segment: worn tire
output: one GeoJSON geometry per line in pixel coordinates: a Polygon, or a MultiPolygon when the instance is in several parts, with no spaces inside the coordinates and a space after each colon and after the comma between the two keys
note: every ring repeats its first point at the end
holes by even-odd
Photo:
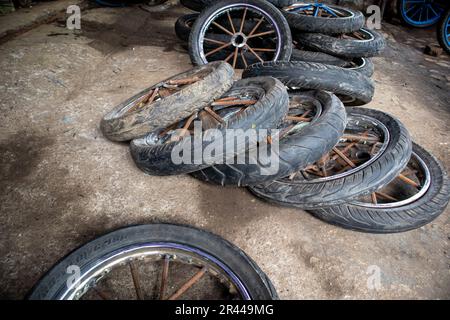
{"type": "Polygon", "coordinates": [[[179,119],[189,116],[191,113],[204,107],[216,98],[220,97],[224,93],[232,86],[234,73],[229,64],[221,62],[216,62],[206,65],[200,66],[179,74],[143,90],[137,94],[123,102],[117,106],[103,117],[100,126],[103,133],[108,139],[115,141],[126,141],[140,137],[160,127],[169,125],[175,122],[179,119]],[[143,97],[153,88],[157,87],[162,83],[168,80],[194,76],[195,75],[201,75],[202,79],[190,85],[186,86],[179,91],[169,96],[142,107],[137,110],[128,111],[134,106],[134,103],[143,97]]]}
{"type": "MultiPolygon", "coordinates": [[[[226,129],[240,129],[244,131],[248,129],[269,129],[276,128],[282,120],[286,114],[288,109],[288,95],[285,87],[281,82],[274,78],[268,77],[257,77],[237,81],[227,94],[231,96],[234,92],[247,90],[252,87],[256,88],[262,92],[258,100],[255,104],[229,119],[226,123],[218,126],[217,129],[221,131],[223,139],[223,146],[228,145],[228,139],[233,142],[235,137],[230,137],[224,133],[226,129]]],[[[204,150],[209,145],[211,140],[207,130],[203,140],[196,144],[195,139],[183,139],[177,142],[171,142],[164,144],[158,144],[157,136],[161,130],[156,130],[145,137],[133,140],[130,145],[131,154],[137,166],[146,173],[154,175],[171,175],[188,173],[206,168],[214,164],[214,160],[203,158],[201,163],[196,163],[191,153],[190,164],[186,163],[174,164],[172,160],[172,153],[175,147],[178,150],[196,150],[200,147],[204,150]]],[[[245,151],[246,147],[245,141],[237,142],[234,150],[235,154],[245,151]]],[[[221,161],[224,161],[225,153],[223,149],[220,154],[218,153],[214,156],[221,157],[221,161]]]]}
{"type": "Polygon", "coordinates": [[[200,33],[203,27],[208,21],[209,18],[221,10],[226,6],[232,6],[241,4],[259,8],[263,12],[272,18],[280,34],[279,44],[280,49],[276,56],[272,59],[276,60],[289,61],[292,51],[292,37],[289,26],[285,18],[276,7],[264,0],[221,0],[208,7],[200,13],[192,28],[189,39],[189,53],[191,61],[194,65],[201,65],[205,63],[204,59],[202,57],[200,45],[200,33]]]}
{"type": "Polygon", "coordinates": [[[357,31],[364,27],[365,22],[365,18],[361,11],[351,9],[332,5],[328,5],[328,6],[340,11],[346,11],[350,16],[335,18],[317,17],[289,12],[285,7],[282,11],[291,28],[296,29],[297,31],[317,33],[334,34],[347,33],[357,31]]]}
{"type": "Polygon", "coordinates": [[[296,95],[306,99],[316,101],[322,105],[322,112],[318,119],[312,122],[307,126],[296,133],[282,138],[279,142],[279,150],[277,155],[278,161],[278,169],[276,173],[269,174],[270,172],[263,174],[266,169],[260,164],[261,158],[256,159],[259,164],[236,164],[224,164],[214,165],[208,168],[192,173],[193,176],[202,180],[224,185],[232,185],[243,186],[254,185],[286,176],[317,161],[334,146],[338,142],[344,131],[346,124],[346,112],[342,103],[335,95],[322,91],[312,91],[310,92],[291,92],[290,96],[296,95]]]}
{"type": "Polygon", "coordinates": [[[448,204],[450,196],[450,183],[446,172],[441,163],[432,155],[417,144],[413,143],[413,151],[418,157],[424,161],[430,173],[431,180],[431,184],[425,194],[415,201],[408,204],[390,208],[385,208],[365,206],[354,200],[338,206],[324,208],[311,211],[315,216],[330,223],[354,230],[373,233],[389,233],[406,231],[418,228],[429,223],[440,215],[445,209],[448,204]]]}
{"type": "Polygon", "coordinates": [[[374,72],[374,65],[371,58],[354,58],[350,63],[350,65],[344,66],[342,67],[348,70],[351,70],[359,72],[369,78],[373,76],[374,72]]]}
{"type": "Polygon", "coordinates": [[[307,51],[295,49],[293,49],[290,61],[299,61],[308,62],[319,63],[341,67],[346,69],[360,72],[369,78],[373,76],[374,70],[374,65],[371,59],[367,58],[355,58],[351,60],[344,59],[320,52],[307,51]]]}
{"type": "Polygon", "coordinates": [[[379,55],[386,45],[385,41],[382,35],[375,31],[364,28],[360,30],[369,38],[364,40],[354,39],[341,39],[337,36],[315,33],[297,33],[293,36],[301,45],[312,50],[327,53],[336,56],[346,58],[371,57],[379,55]]]}
{"type": "Polygon", "coordinates": [[[189,37],[192,26],[198,16],[198,12],[193,14],[189,14],[179,17],[175,23],[175,32],[178,38],[183,41],[188,42],[189,37]]]}
{"type": "Polygon", "coordinates": [[[315,209],[333,206],[347,202],[351,199],[361,195],[369,194],[391,182],[406,166],[411,155],[411,140],[408,132],[401,122],[387,114],[377,110],[358,108],[347,108],[349,122],[354,121],[361,117],[376,119],[387,127],[390,135],[390,140],[384,152],[368,166],[363,167],[349,175],[333,178],[323,181],[319,179],[307,181],[288,181],[281,179],[251,187],[250,190],[259,197],[278,204],[306,209],[315,209]]]}
{"type": "Polygon", "coordinates": [[[290,61],[296,61],[311,62],[337,66],[342,67],[348,64],[348,60],[333,56],[325,53],[319,52],[301,50],[293,48],[290,61]]]}
{"type": "Polygon", "coordinates": [[[278,62],[269,62],[254,64],[248,67],[243,73],[242,77],[245,78],[257,76],[272,76],[280,80],[288,87],[315,90],[323,90],[332,92],[338,95],[351,98],[349,102],[344,104],[354,106],[366,104],[372,100],[374,93],[374,85],[372,80],[359,72],[334,66],[316,63],[304,62],[286,62],[280,61],[278,62]]]}
{"type": "MultiPolygon", "coordinates": [[[[180,3],[184,6],[194,11],[200,12],[217,1],[218,0],[180,0],[180,3]]],[[[296,2],[298,0],[266,0],[271,3],[275,6],[280,8],[283,7],[288,6],[296,2]]]]}
{"type": "Polygon", "coordinates": [[[69,266],[79,266],[81,278],[96,262],[104,261],[105,257],[115,253],[151,244],[175,244],[187,246],[212,257],[231,270],[240,279],[252,300],[269,300],[278,299],[277,293],[270,280],[251,258],[235,245],[218,236],[208,232],[187,226],[167,224],[151,224],[147,225],[139,225],[123,228],[106,234],[87,243],[75,250],[58,262],[35,286],[27,298],[31,300],[60,300],[67,286],[67,282],[73,274],[67,272],[69,266]]]}

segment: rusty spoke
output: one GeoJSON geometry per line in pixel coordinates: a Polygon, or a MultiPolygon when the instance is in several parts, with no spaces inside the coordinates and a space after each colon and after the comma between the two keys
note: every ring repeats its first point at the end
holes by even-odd
{"type": "Polygon", "coordinates": [[[408,184],[417,188],[421,187],[420,186],[420,184],[419,184],[402,174],[401,173],[398,177],[399,179],[408,184]]]}
{"type": "Polygon", "coordinates": [[[223,31],[232,36],[235,35],[227,29],[221,25],[214,21],[211,23],[213,24],[219,28],[223,31]]]}
{"type": "Polygon", "coordinates": [[[245,21],[246,14],[247,12],[247,8],[245,8],[244,11],[241,23],[239,32],[243,33],[242,32],[245,21]]]}
{"type": "Polygon", "coordinates": [[[134,262],[130,260],[129,265],[130,269],[137,298],[140,300],[143,300],[144,298],[144,297],[140,283],[140,280],[137,268],[134,262]]]}
{"type": "Polygon", "coordinates": [[[252,35],[247,37],[247,39],[257,37],[264,36],[270,34],[275,33],[275,30],[270,30],[268,31],[267,31],[255,34],[252,35]]]}
{"type": "Polygon", "coordinates": [[[178,298],[189,289],[196,283],[201,279],[206,272],[207,271],[206,267],[203,267],[202,269],[198,271],[195,275],[179,288],[173,295],[168,298],[168,300],[175,300],[178,298]]]}
{"type": "Polygon", "coordinates": [[[253,48],[254,51],[267,52],[275,52],[276,50],[276,49],[260,48],[253,48]]]}
{"type": "Polygon", "coordinates": [[[197,116],[197,113],[193,113],[188,119],[183,127],[179,132],[177,135],[172,138],[172,141],[178,141],[185,136],[188,131],[189,126],[190,126],[193,121],[197,116]]]}
{"type": "Polygon", "coordinates": [[[196,82],[200,80],[200,78],[196,76],[189,78],[178,79],[168,80],[166,83],[170,85],[182,85],[191,84],[196,82]]]}
{"type": "Polygon", "coordinates": [[[153,102],[157,95],[159,90],[158,86],[157,88],[154,89],[152,93],[149,97],[147,101],[144,103],[148,104],[153,102]]]}
{"type": "Polygon", "coordinates": [[[398,200],[396,198],[389,195],[385,193],[379,191],[375,192],[377,196],[379,196],[380,197],[388,200],[397,202],[398,200]]]}
{"type": "Polygon", "coordinates": [[[210,42],[223,45],[228,44],[225,42],[213,39],[208,38],[204,38],[204,40],[210,42]]]}
{"type": "Polygon", "coordinates": [[[371,195],[371,199],[373,204],[377,204],[378,203],[377,198],[377,197],[376,193],[372,193],[371,195]]]}
{"type": "Polygon", "coordinates": [[[242,51],[242,49],[240,53],[242,61],[243,61],[246,69],[248,66],[246,59],[242,51]]]}
{"type": "Polygon", "coordinates": [[[216,113],[209,107],[205,107],[204,110],[210,114],[214,119],[221,123],[225,123],[225,121],[216,113]]]}
{"type": "Polygon", "coordinates": [[[219,51],[231,45],[231,43],[226,43],[228,44],[225,44],[205,54],[205,58],[206,57],[219,51]]]}
{"type": "Polygon", "coordinates": [[[232,65],[233,69],[236,68],[236,63],[237,61],[239,48],[237,47],[236,46],[234,53],[233,63],[232,65]]]}
{"type": "Polygon", "coordinates": [[[262,17],[257,23],[248,35],[248,37],[252,36],[257,29],[263,21],[264,19],[264,17],[262,17]]]}
{"type": "Polygon", "coordinates": [[[251,48],[248,44],[246,45],[249,50],[250,50],[252,54],[256,56],[258,59],[259,60],[262,62],[264,62],[264,60],[251,48]]]}
{"type": "Polygon", "coordinates": [[[361,142],[363,141],[367,142],[371,142],[375,143],[380,141],[378,137],[371,137],[363,135],[356,135],[348,134],[344,134],[342,137],[342,139],[353,141],[361,142]]]}
{"type": "Polygon", "coordinates": [[[224,61],[227,62],[235,55],[235,51],[232,51],[225,59],[224,61]]]}
{"type": "Polygon", "coordinates": [[[232,29],[232,32],[235,33],[236,33],[236,31],[234,27],[234,25],[232,21],[231,16],[228,10],[227,13],[228,20],[232,29]]]}
{"type": "Polygon", "coordinates": [[[300,122],[309,122],[313,119],[311,118],[306,118],[302,116],[286,116],[286,119],[289,120],[300,122]]]}
{"type": "Polygon", "coordinates": [[[162,275],[160,288],[159,297],[160,300],[164,300],[165,293],[167,286],[167,282],[169,269],[170,257],[167,255],[164,256],[163,265],[163,270],[162,275]]]}
{"type": "Polygon", "coordinates": [[[332,150],[349,165],[353,168],[357,166],[348,158],[348,157],[335,147],[332,150]]]}
{"type": "Polygon", "coordinates": [[[212,103],[211,102],[211,106],[223,106],[242,105],[252,105],[256,103],[258,101],[256,100],[243,100],[237,99],[235,100],[225,100],[227,101],[221,100],[217,100],[212,103]]]}

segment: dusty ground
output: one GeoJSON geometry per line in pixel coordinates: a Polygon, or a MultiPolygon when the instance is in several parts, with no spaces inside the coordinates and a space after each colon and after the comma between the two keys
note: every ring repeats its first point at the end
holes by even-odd
{"type": "MultiPolygon", "coordinates": [[[[92,9],[83,13],[82,32],[71,32],[58,23],[40,26],[0,46],[0,122],[0,298],[23,298],[35,281],[62,256],[83,243],[103,233],[126,225],[159,221],[183,223],[206,229],[225,237],[246,251],[271,278],[282,299],[322,298],[415,298],[450,298],[450,234],[449,209],[434,222],[418,230],[395,235],[375,235],[352,232],[321,222],[303,211],[272,206],[256,199],[244,189],[216,187],[202,183],[188,176],[154,177],[145,175],[136,168],[130,157],[127,145],[106,141],[99,130],[100,118],[112,107],[141,89],[191,67],[188,55],[173,31],[174,20],[186,10],[176,7],[162,14],[151,14],[137,8],[117,9],[92,9]],[[381,287],[378,291],[367,288],[368,268],[371,264],[381,267],[381,287]]],[[[449,133],[450,125],[450,59],[446,54],[440,58],[425,57],[420,50],[435,34],[431,31],[409,30],[386,24],[384,29],[389,31],[389,46],[383,56],[375,59],[377,92],[374,100],[368,107],[384,110],[396,115],[406,124],[415,140],[436,155],[450,171],[449,133]]]]}

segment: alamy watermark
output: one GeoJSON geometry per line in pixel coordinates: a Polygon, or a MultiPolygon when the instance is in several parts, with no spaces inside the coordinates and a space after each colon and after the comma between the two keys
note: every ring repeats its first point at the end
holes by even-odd
{"type": "MultiPolygon", "coordinates": [[[[279,169],[279,144],[280,130],[276,129],[249,129],[245,130],[241,129],[212,129],[202,130],[202,121],[194,121],[193,134],[185,137],[178,143],[174,147],[171,152],[171,160],[175,165],[186,164],[203,164],[207,165],[222,164],[233,164],[258,165],[259,174],[264,175],[273,175],[277,173],[279,169]]],[[[183,133],[183,129],[179,129],[172,135],[176,137],[183,133]]]]}
{"type": "Polygon", "coordinates": [[[79,6],[77,5],[71,5],[67,7],[66,13],[70,15],[69,16],[66,20],[66,25],[67,29],[72,30],[80,30],[81,28],[81,10],[79,6]]]}

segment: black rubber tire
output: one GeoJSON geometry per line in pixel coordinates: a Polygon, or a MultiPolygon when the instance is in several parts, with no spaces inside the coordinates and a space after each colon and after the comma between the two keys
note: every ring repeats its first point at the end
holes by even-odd
{"type": "Polygon", "coordinates": [[[191,61],[194,65],[198,65],[205,64],[201,56],[201,51],[199,45],[199,39],[201,30],[203,26],[214,13],[224,7],[234,4],[244,4],[259,8],[267,14],[272,17],[280,33],[280,50],[278,55],[274,60],[289,61],[292,51],[292,37],[288,23],[284,17],[276,7],[264,0],[221,0],[208,7],[200,13],[192,28],[189,39],[189,53],[191,61]]]}
{"type": "Polygon", "coordinates": [[[374,70],[374,64],[370,58],[355,58],[351,61],[320,52],[307,51],[295,49],[293,49],[290,61],[299,61],[319,63],[341,67],[346,69],[360,72],[369,78],[373,76],[374,70]]]}
{"type": "Polygon", "coordinates": [[[424,161],[430,171],[431,181],[431,185],[425,194],[417,200],[409,204],[392,208],[373,208],[360,205],[356,202],[352,202],[336,206],[311,211],[315,216],[330,223],[346,228],[359,231],[374,233],[387,233],[402,232],[418,228],[429,223],[438,217],[445,209],[448,204],[450,197],[450,183],[446,172],[441,163],[432,155],[417,144],[413,143],[413,152],[424,161]]]}
{"type": "Polygon", "coordinates": [[[100,126],[103,133],[108,139],[115,141],[125,141],[141,137],[150,132],[160,127],[167,126],[177,121],[178,119],[187,117],[195,111],[201,109],[230,89],[233,83],[234,72],[229,64],[221,62],[215,62],[206,65],[200,66],[174,76],[150,87],[143,90],[120,104],[113,109],[102,118],[100,126]],[[169,96],[129,112],[134,103],[146,95],[152,88],[160,86],[162,83],[171,79],[178,79],[195,75],[201,75],[202,79],[190,85],[185,86],[177,92],[169,96]]]}
{"type": "Polygon", "coordinates": [[[325,53],[319,52],[301,50],[293,48],[290,61],[299,61],[319,63],[330,65],[338,66],[340,67],[344,66],[348,64],[348,60],[333,56],[325,53]]]}
{"type": "Polygon", "coordinates": [[[316,17],[289,12],[284,9],[282,12],[289,24],[291,28],[296,29],[297,31],[317,33],[333,34],[337,34],[353,32],[359,30],[364,27],[365,22],[365,18],[362,12],[360,11],[333,5],[327,5],[337,10],[347,11],[351,16],[336,18],[316,17]]]}
{"type": "Polygon", "coordinates": [[[65,289],[68,278],[73,275],[66,272],[69,266],[76,265],[80,267],[81,276],[94,264],[113,252],[125,250],[130,247],[152,243],[173,243],[188,246],[212,256],[233,271],[244,285],[253,300],[273,300],[279,298],[270,280],[252,259],[240,249],[223,238],[208,232],[187,226],[168,224],[151,224],[149,225],[140,225],[123,228],[106,234],[87,243],[72,252],[61,260],[37,283],[28,297],[31,300],[57,300],[61,295],[61,291],[65,289]]]}
{"type": "Polygon", "coordinates": [[[337,144],[344,131],[346,124],[346,111],[341,101],[333,94],[323,91],[313,91],[309,92],[290,92],[290,96],[295,95],[318,101],[322,106],[322,114],[314,121],[298,132],[284,138],[279,141],[279,164],[277,172],[273,174],[261,174],[265,169],[259,164],[226,164],[214,165],[208,168],[192,173],[193,176],[202,180],[224,185],[232,185],[243,186],[254,185],[286,176],[315,162],[337,144]]]}
{"type": "Polygon", "coordinates": [[[361,73],[367,77],[369,78],[373,76],[374,72],[374,65],[371,58],[355,58],[351,61],[353,65],[342,67],[348,70],[353,70],[361,73]]]}
{"type": "Polygon", "coordinates": [[[198,12],[193,14],[189,14],[179,17],[175,23],[175,32],[178,38],[183,41],[188,42],[189,37],[192,26],[198,16],[198,12]]]}
{"type": "MultiPolygon", "coordinates": [[[[180,0],[180,3],[184,6],[194,11],[200,12],[201,11],[212,4],[218,1],[216,0],[180,0]]],[[[296,0],[266,0],[271,3],[275,6],[280,8],[283,7],[288,6],[298,1],[296,0]]]]}
{"type": "MultiPolygon", "coordinates": [[[[245,131],[248,129],[272,129],[277,127],[287,113],[288,109],[288,94],[284,85],[276,79],[271,77],[257,77],[249,79],[245,79],[237,81],[225,96],[230,95],[237,91],[245,91],[252,87],[255,87],[263,92],[258,101],[253,105],[242,112],[232,117],[224,124],[219,125],[217,129],[221,131],[224,145],[229,145],[228,139],[232,139],[234,146],[234,138],[224,134],[224,130],[229,129],[241,129],[245,131]]],[[[171,175],[188,173],[206,168],[214,164],[214,161],[203,158],[201,163],[195,163],[192,159],[190,164],[183,163],[179,164],[174,164],[171,157],[173,149],[176,147],[180,150],[198,150],[199,146],[194,144],[195,139],[183,139],[177,142],[169,142],[165,144],[157,144],[156,138],[161,130],[156,130],[145,137],[133,140],[130,145],[131,154],[137,166],[147,174],[158,175],[171,175]]],[[[235,144],[235,153],[245,152],[247,144],[242,141],[235,144]]],[[[201,143],[203,150],[212,143],[204,139],[201,143]]],[[[217,153],[217,157],[225,155],[222,149],[222,154],[217,153]]]]}
{"type": "Polygon", "coordinates": [[[341,39],[337,36],[315,33],[296,33],[294,36],[295,40],[299,42],[303,46],[309,49],[326,53],[336,56],[346,58],[371,57],[379,55],[386,45],[384,38],[381,34],[373,30],[362,28],[364,29],[360,29],[372,38],[366,40],[350,39],[341,39]]]}
{"type": "Polygon", "coordinates": [[[371,164],[356,171],[352,174],[323,181],[319,179],[306,181],[288,181],[280,179],[249,188],[257,196],[278,204],[306,209],[315,209],[332,206],[348,202],[351,199],[361,195],[369,194],[386,185],[398,176],[408,163],[412,148],[410,136],[403,124],[395,118],[378,110],[358,108],[347,108],[349,122],[352,118],[357,119],[362,116],[376,119],[385,125],[389,129],[390,140],[384,152],[371,164]]]}
{"type": "Polygon", "coordinates": [[[272,76],[280,80],[290,88],[297,88],[313,90],[323,90],[332,92],[341,96],[351,97],[352,101],[344,104],[355,106],[364,105],[372,100],[374,93],[374,85],[372,80],[359,72],[338,67],[324,64],[297,61],[291,62],[277,61],[279,62],[269,62],[254,64],[245,69],[242,76],[244,78],[259,76],[272,76]]]}
{"type": "Polygon", "coordinates": [[[437,34],[438,36],[438,40],[440,44],[449,55],[450,53],[450,46],[448,42],[446,41],[445,32],[445,27],[448,22],[450,19],[450,10],[447,10],[447,12],[439,23],[438,26],[437,34]]]}

